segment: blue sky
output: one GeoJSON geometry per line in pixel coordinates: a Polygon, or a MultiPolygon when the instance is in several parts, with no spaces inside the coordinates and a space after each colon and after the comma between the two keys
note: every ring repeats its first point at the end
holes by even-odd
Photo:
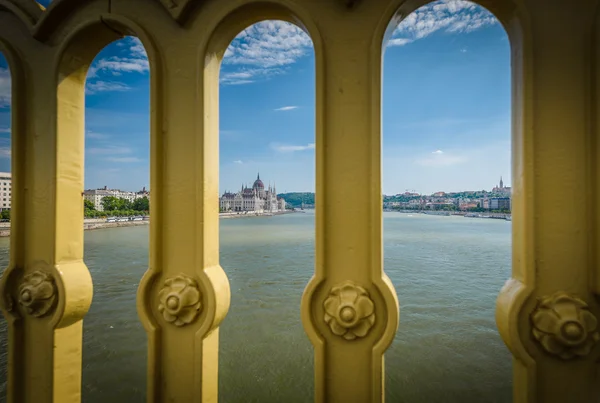
{"type": "MultiPolygon", "coordinates": [[[[510,67],[508,39],[501,25],[484,9],[466,1],[446,0],[432,3],[412,14],[400,25],[387,45],[384,60],[383,104],[383,189],[385,194],[395,194],[409,190],[427,194],[442,190],[447,191],[491,189],[502,175],[506,184],[510,184],[510,67]]],[[[277,191],[314,191],[315,82],[314,55],[310,39],[298,27],[278,21],[266,21],[247,28],[232,43],[226,54],[221,72],[220,119],[220,190],[238,190],[242,182],[251,183],[259,171],[264,182],[277,184],[277,191]]],[[[86,159],[85,188],[105,186],[133,191],[149,185],[149,78],[148,63],[142,45],[134,38],[127,38],[109,45],[97,56],[88,75],[86,90],[86,159]]],[[[0,171],[10,170],[10,76],[4,59],[0,57],[0,171]]]]}

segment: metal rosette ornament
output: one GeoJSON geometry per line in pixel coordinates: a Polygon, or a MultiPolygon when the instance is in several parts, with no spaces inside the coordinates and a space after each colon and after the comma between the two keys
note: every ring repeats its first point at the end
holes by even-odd
{"type": "Polygon", "coordinates": [[[196,319],[200,312],[201,308],[201,294],[197,282],[193,279],[184,275],[179,275],[165,281],[164,286],[160,291],[158,296],[159,300],[158,310],[166,321],[180,327],[191,323],[196,319]]]}
{"type": "Polygon", "coordinates": [[[593,347],[600,339],[600,335],[597,330],[597,318],[591,313],[587,304],[583,300],[559,291],[552,296],[541,299],[531,318],[533,327],[532,332],[534,337],[547,352],[566,360],[588,355],[593,347]]]}
{"type": "Polygon", "coordinates": [[[41,317],[49,313],[55,306],[57,294],[56,286],[53,277],[49,274],[42,271],[37,271],[25,275],[19,288],[18,301],[28,314],[34,317],[41,317]]]}
{"type": "Polygon", "coordinates": [[[366,336],[375,322],[374,304],[370,297],[368,292],[363,288],[349,281],[333,287],[323,305],[325,312],[324,319],[334,334],[342,337],[347,340],[352,340],[366,336]]]}

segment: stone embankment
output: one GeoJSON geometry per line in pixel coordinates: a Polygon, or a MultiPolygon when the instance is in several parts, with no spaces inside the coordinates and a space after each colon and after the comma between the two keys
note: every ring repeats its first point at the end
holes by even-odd
{"type": "MultiPolygon", "coordinates": [[[[113,222],[106,222],[106,219],[84,219],[83,230],[90,230],[106,228],[127,227],[145,225],[149,224],[149,220],[139,221],[113,222]]],[[[0,237],[6,237],[10,236],[10,222],[2,222],[0,225],[0,237]]]]}
{"type": "Polygon", "coordinates": [[[84,230],[90,230],[106,228],[125,227],[137,226],[144,225],[149,225],[149,220],[137,221],[113,222],[107,222],[104,220],[98,220],[95,222],[87,222],[87,220],[84,220],[84,230]]]}
{"type": "MultiPolygon", "coordinates": [[[[107,228],[126,227],[146,225],[149,225],[149,220],[137,221],[111,222],[106,222],[106,219],[84,219],[83,230],[90,230],[107,228]]],[[[266,216],[278,215],[291,213],[294,211],[285,211],[287,212],[265,213],[220,213],[220,218],[239,218],[243,217],[266,216]]],[[[0,222],[0,237],[6,237],[10,236],[10,222],[0,222]]]]}
{"type": "Polygon", "coordinates": [[[222,218],[232,218],[253,217],[270,216],[287,214],[295,212],[293,211],[285,211],[283,212],[264,213],[246,212],[233,212],[219,213],[219,217],[222,218]]]}

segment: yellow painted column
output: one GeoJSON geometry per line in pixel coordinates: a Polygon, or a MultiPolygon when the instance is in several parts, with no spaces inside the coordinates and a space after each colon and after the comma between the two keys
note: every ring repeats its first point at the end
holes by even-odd
{"type": "Polygon", "coordinates": [[[228,311],[230,299],[229,282],[219,263],[218,198],[218,62],[205,70],[198,56],[198,39],[190,35],[185,38],[174,24],[170,29],[165,29],[162,35],[155,37],[156,53],[160,55],[160,63],[151,64],[152,87],[151,94],[152,115],[151,154],[151,186],[152,194],[150,267],[139,286],[138,295],[138,312],[148,334],[148,402],[216,402],[218,390],[218,327],[228,311]],[[215,79],[204,83],[204,77],[208,76],[215,79]]]}
{"type": "MultiPolygon", "coordinates": [[[[594,95],[592,98],[592,129],[591,133],[592,141],[592,147],[591,149],[594,154],[591,160],[592,175],[595,175],[595,185],[593,188],[592,196],[593,200],[600,200],[600,108],[600,13],[600,8],[595,17],[595,23],[593,27],[593,36],[592,49],[593,53],[592,66],[593,85],[591,89],[594,95]]],[[[596,251],[596,258],[595,271],[593,274],[593,290],[596,296],[600,296],[600,211],[598,211],[596,205],[595,216],[595,237],[592,242],[592,246],[596,251]]]]}
{"type": "Polygon", "coordinates": [[[0,284],[2,308],[9,325],[9,348],[8,403],[79,403],[81,393],[82,319],[89,309],[92,298],[92,283],[90,275],[83,261],[83,209],[81,193],[83,189],[83,143],[84,73],[60,78],[49,62],[55,60],[53,49],[33,41],[28,35],[26,28],[9,15],[0,15],[1,34],[13,35],[15,41],[10,41],[17,50],[21,60],[11,72],[13,76],[12,129],[12,170],[13,174],[11,222],[12,230],[9,267],[5,271],[0,284]]]}
{"type": "Polygon", "coordinates": [[[600,315],[597,296],[593,294],[593,273],[598,265],[594,218],[598,213],[598,202],[594,197],[595,175],[590,168],[597,157],[592,129],[593,70],[591,62],[596,51],[592,45],[594,20],[598,3],[594,0],[578,2],[577,6],[560,2],[532,0],[523,2],[527,11],[520,33],[513,32],[513,247],[513,275],[500,292],[496,315],[499,331],[514,355],[514,403],[597,402],[599,393],[598,360],[600,334],[598,326],[600,315]]]}
{"type": "Polygon", "coordinates": [[[315,348],[315,402],[382,402],[384,398],[384,352],[393,339],[398,325],[398,303],[393,286],[383,272],[382,253],[381,133],[380,128],[381,66],[381,40],[374,39],[379,19],[377,3],[370,3],[356,12],[342,3],[333,2],[319,11],[323,43],[322,50],[317,48],[317,57],[316,214],[316,273],[304,292],[302,303],[302,318],[305,329],[315,348]]]}

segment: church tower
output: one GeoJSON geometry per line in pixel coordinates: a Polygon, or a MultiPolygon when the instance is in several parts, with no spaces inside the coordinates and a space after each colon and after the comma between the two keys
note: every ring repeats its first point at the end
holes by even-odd
{"type": "Polygon", "coordinates": [[[504,188],[503,183],[502,176],[500,177],[499,188],[502,189],[504,188]]]}

